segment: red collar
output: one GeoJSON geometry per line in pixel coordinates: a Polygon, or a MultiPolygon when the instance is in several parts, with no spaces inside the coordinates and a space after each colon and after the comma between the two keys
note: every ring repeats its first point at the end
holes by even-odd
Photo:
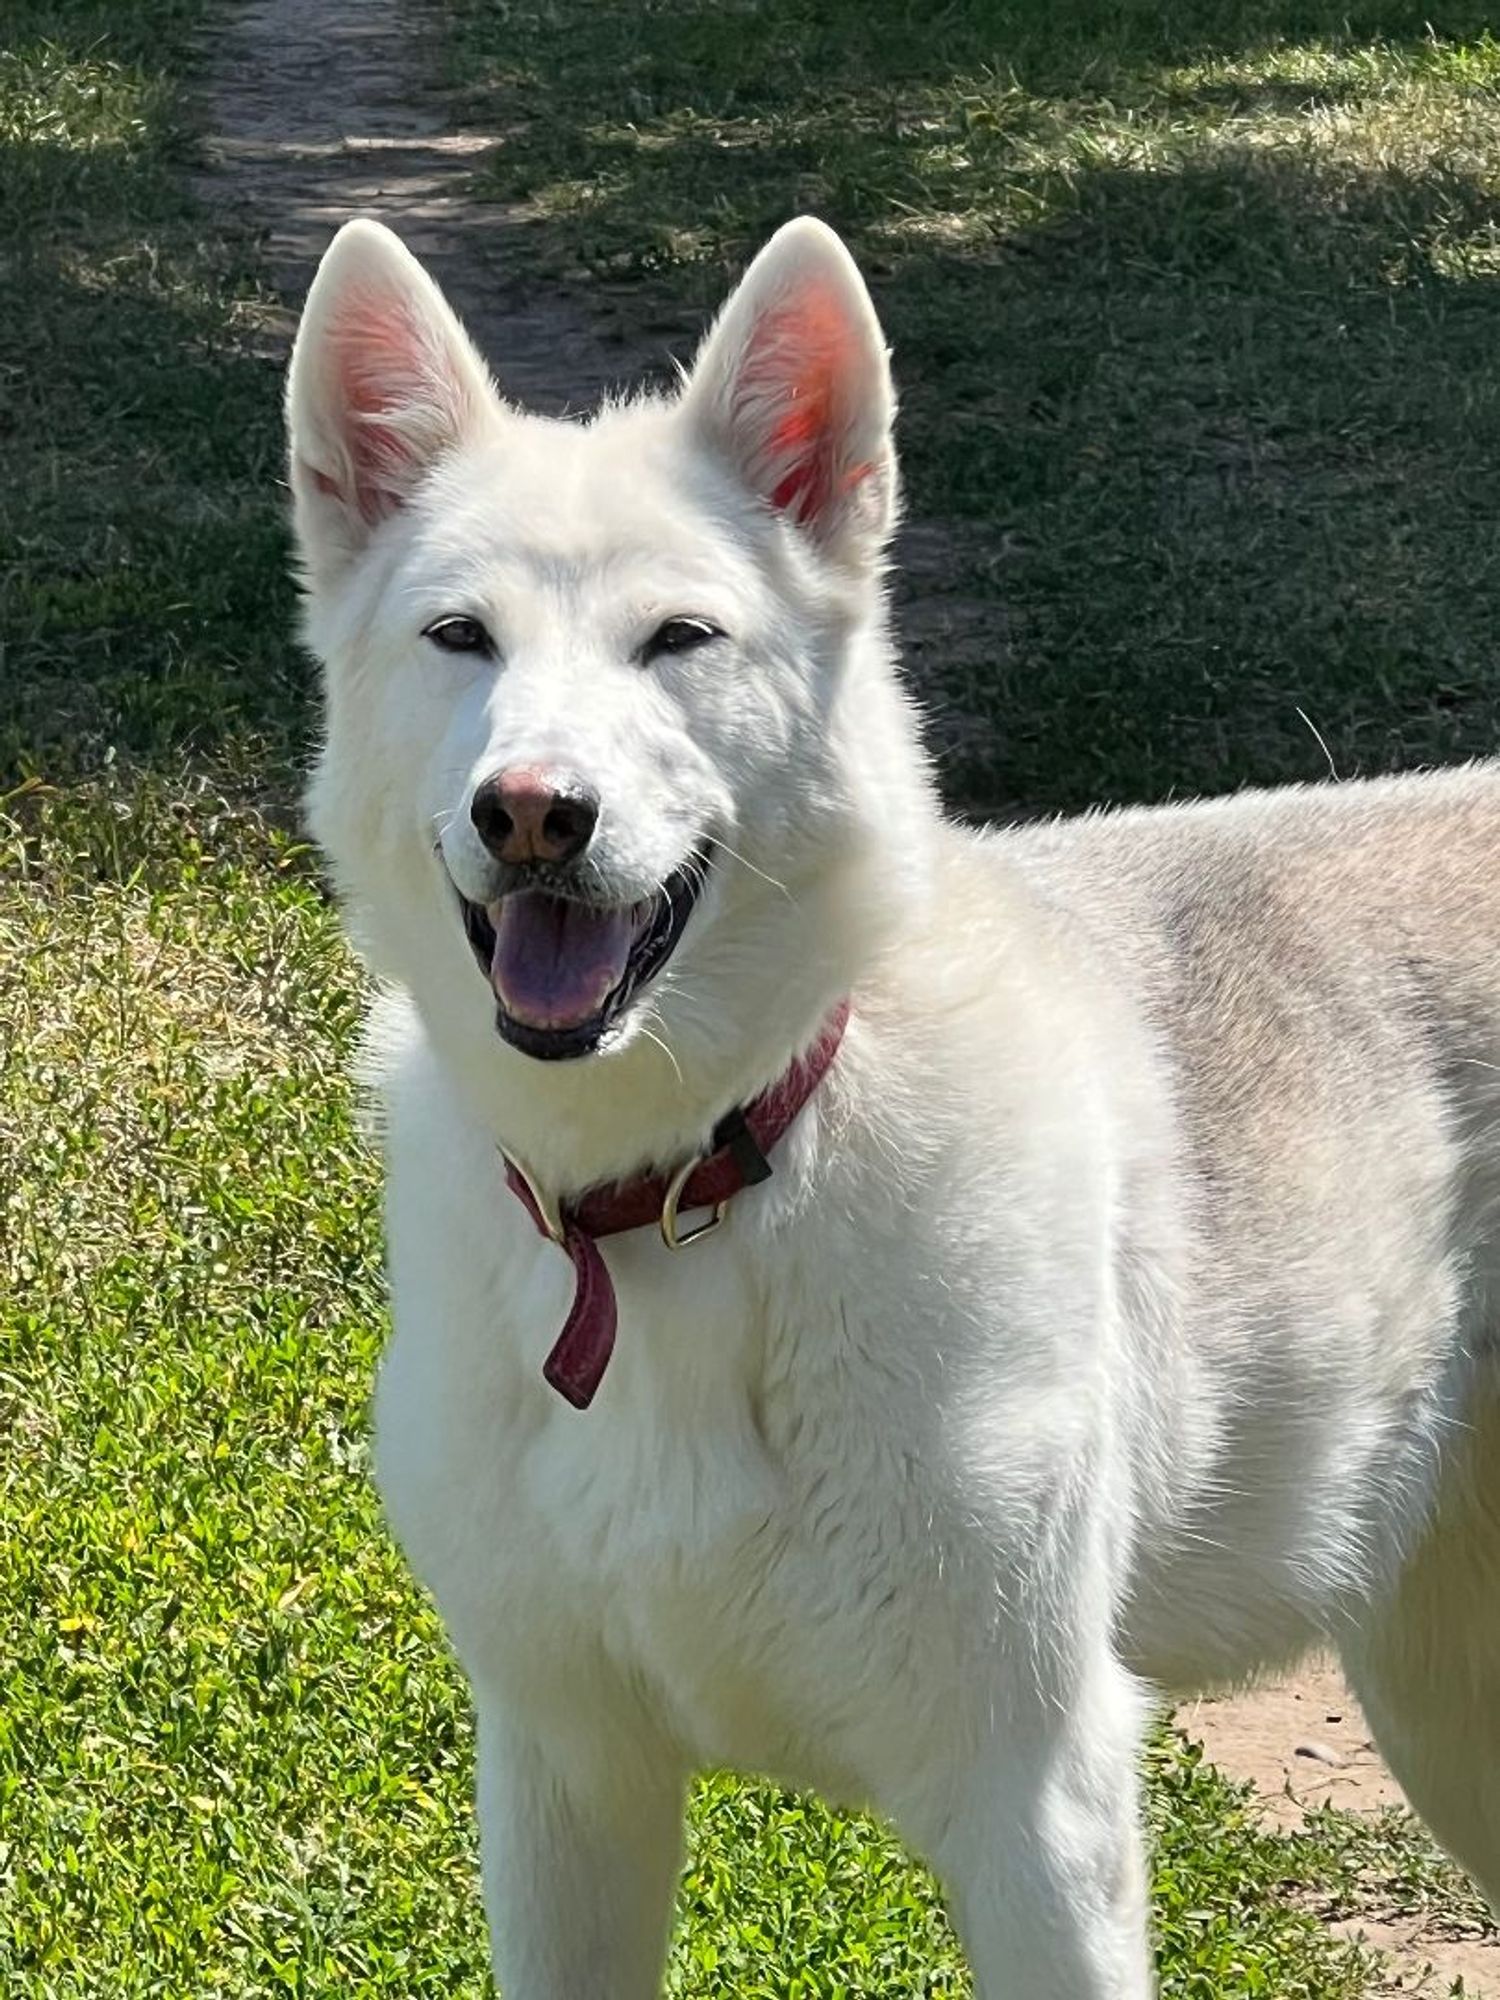
{"type": "Polygon", "coordinates": [[[830,1014],[814,1044],[748,1106],[732,1110],[714,1129],[709,1153],[688,1161],[672,1175],[644,1175],[627,1182],[598,1185],[558,1208],[546,1201],[529,1174],[509,1155],[504,1155],[508,1185],[526,1207],[539,1231],[567,1251],[575,1270],[574,1302],[544,1365],[544,1379],[576,1409],[586,1409],[594,1397],[611,1356],[617,1328],[617,1296],[596,1239],[657,1223],[668,1249],[680,1250],[706,1236],[722,1222],[730,1199],[771,1175],[769,1155],[816,1091],[836,1056],[850,1012],[847,999],[830,1014]],[[678,1211],[712,1210],[711,1218],[691,1229],[679,1229],[678,1211]]]}

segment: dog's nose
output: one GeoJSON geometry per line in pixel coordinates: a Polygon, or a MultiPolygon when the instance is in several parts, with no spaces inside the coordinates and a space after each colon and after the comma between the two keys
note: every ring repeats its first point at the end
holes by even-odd
{"type": "Polygon", "coordinates": [[[476,786],[470,809],[471,819],[484,846],[498,860],[510,864],[538,861],[565,863],[574,859],[586,848],[597,824],[599,809],[598,795],[579,780],[523,767],[497,772],[476,786]]]}

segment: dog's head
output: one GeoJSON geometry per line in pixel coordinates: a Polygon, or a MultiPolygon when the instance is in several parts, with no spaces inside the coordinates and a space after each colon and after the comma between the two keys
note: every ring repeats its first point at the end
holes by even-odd
{"type": "Polygon", "coordinates": [[[890,375],[878,324],[853,261],[828,229],[804,219],[780,231],[730,300],[679,395],[608,406],[585,424],[528,416],[504,402],[433,282],[387,230],[363,221],[341,231],[314,281],[295,350],[288,394],[292,480],[311,641],[327,667],[327,739],[312,792],[313,822],[378,964],[406,985],[439,1033],[482,1035],[503,1064],[571,1061],[590,1072],[654,1036],[679,1068],[732,1038],[753,1069],[764,1046],[793,1045],[852,978],[919,845],[928,780],[887,652],[881,570],[896,503],[890,375]]]}

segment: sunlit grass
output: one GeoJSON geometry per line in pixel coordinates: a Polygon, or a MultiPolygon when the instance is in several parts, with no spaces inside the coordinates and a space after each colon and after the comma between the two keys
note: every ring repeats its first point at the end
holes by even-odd
{"type": "Polygon", "coordinates": [[[170,99],[161,81],[148,77],[140,67],[88,55],[75,56],[55,43],[43,41],[26,50],[0,49],[0,143],[51,147],[84,152],[143,149],[149,142],[150,128],[170,99]]]}

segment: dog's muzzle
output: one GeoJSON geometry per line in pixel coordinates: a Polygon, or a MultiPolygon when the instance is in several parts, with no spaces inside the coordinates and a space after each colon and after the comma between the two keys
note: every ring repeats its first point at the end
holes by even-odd
{"type": "Polygon", "coordinates": [[[492,903],[475,902],[454,885],[470,947],[494,994],[497,1032],[511,1045],[540,1060],[570,1060],[594,1051],[615,1021],[672,957],[702,892],[713,857],[712,843],[704,840],[651,897],[629,904],[610,904],[586,898],[572,871],[550,862],[507,869],[512,885],[492,903]]]}

